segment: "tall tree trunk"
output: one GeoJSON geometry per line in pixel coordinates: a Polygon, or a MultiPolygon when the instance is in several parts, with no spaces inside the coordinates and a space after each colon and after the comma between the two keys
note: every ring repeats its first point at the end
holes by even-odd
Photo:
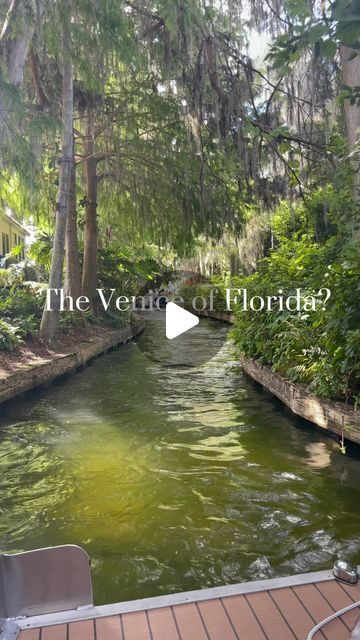
{"type": "MultiPolygon", "coordinates": [[[[69,201],[72,168],[73,164],[73,69],[70,50],[69,24],[64,24],[62,50],[63,59],[62,80],[62,153],[56,211],[56,221],[49,284],[49,289],[58,289],[62,288],[65,245],[65,238],[69,201]]],[[[48,343],[52,342],[58,329],[59,317],[59,295],[51,294],[50,299],[50,311],[45,304],[41,323],[40,332],[41,338],[48,343]]],[[[69,19],[69,12],[66,17],[69,19]]]]}
{"type": "Polygon", "coordinates": [[[81,276],[79,254],[77,219],[76,196],[76,171],[75,162],[73,161],[71,173],[68,213],[66,228],[65,251],[66,258],[65,285],[66,294],[71,296],[75,299],[79,297],[81,293],[81,276]]]}
{"type": "MultiPolygon", "coordinates": [[[[340,51],[342,70],[342,80],[343,84],[352,87],[360,86],[360,55],[358,54],[354,57],[355,51],[348,47],[342,45],[340,51]]],[[[349,152],[353,153],[360,141],[360,109],[356,102],[352,104],[346,99],[344,106],[345,120],[346,130],[349,152]]],[[[354,199],[356,203],[360,203],[360,150],[353,160],[354,172],[354,199]]],[[[354,222],[352,231],[360,239],[360,215],[354,222]]]]}
{"type": "MultiPolygon", "coordinates": [[[[37,7],[37,16],[33,15],[34,12],[24,0],[12,0],[9,4],[7,14],[0,35],[0,40],[3,52],[1,63],[2,70],[5,70],[5,80],[15,87],[20,87],[23,81],[24,70],[31,43],[35,33],[35,28],[36,20],[41,17],[43,10],[43,1],[39,0],[37,7]]],[[[5,93],[0,90],[0,142],[2,142],[6,136],[8,127],[7,122],[7,113],[12,110],[5,93]]],[[[0,73],[0,80],[2,80],[2,73],[0,73]]]]}
{"type": "Polygon", "coordinates": [[[97,279],[97,261],[98,239],[97,210],[97,193],[98,189],[97,162],[94,158],[95,146],[94,126],[93,117],[93,109],[91,105],[87,108],[87,118],[86,137],[84,145],[85,156],[84,165],[85,189],[86,187],[85,202],[85,220],[84,243],[84,253],[82,279],[82,293],[89,298],[91,308],[94,310],[94,303],[96,295],[97,279]]]}

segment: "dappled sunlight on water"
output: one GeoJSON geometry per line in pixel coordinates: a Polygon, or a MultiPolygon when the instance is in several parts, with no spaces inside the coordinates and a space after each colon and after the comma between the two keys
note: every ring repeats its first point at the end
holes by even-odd
{"type": "Polygon", "coordinates": [[[235,432],[229,432],[224,435],[218,436],[211,436],[205,439],[201,439],[196,442],[191,444],[183,443],[168,443],[168,449],[180,449],[182,448],[188,450],[189,455],[195,458],[199,458],[211,460],[227,461],[236,460],[241,460],[244,456],[246,452],[239,442],[239,435],[235,432]]]}
{"type": "MultiPolygon", "coordinates": [[[[293,418],[243,376],[233,359],[230,344],[220,349],[215,358],[197,367],[161,366],[146,358],[134,343],[100,359],[75,377],[64,379],[45,392],[34,394],[30,400],[13,404],[0,424],[0,548],[7,552],[65,543],[83,544],[92,558],[96,602],[101,603],[329,567],[339,553],[358,561],[360,520],[359,509],[360,466],[355,448],[343,457],[336,442],[293,418]]],[[[227,326],[205,320],[201,325],[202,337],[223,345],[227,326]]],[[[161,350],[160,320],[155,316],[140,340],[149,340],[161,350]]],[[[191,349],[191,331],[186,346],[191,349]]]]}

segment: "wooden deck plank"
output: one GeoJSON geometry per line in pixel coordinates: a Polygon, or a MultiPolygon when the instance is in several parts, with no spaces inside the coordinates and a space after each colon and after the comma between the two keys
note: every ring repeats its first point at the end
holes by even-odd
{"type": "Polygon", "coordinates": [[[277,607],[271,598],[268,592],[260,592],[258,593],[249,594],[245,596],[265,634],[270,640],[296,640],[296,637],[292,631],[277,607]]]}
{"type": "Polygon", "coordinates": [[[94,632],[94,620],[88,620],[84,621],[74,622],[69,624],[69,628],[68,639],[71,640],[94,640],[95,637],[94,632]]]}
{"type": "MultiPolygon", "coordinates": [[[[339,583],[334,581],[334,582],[316,584],[316,587],[327,600],[332,608],[337,611],[353,603],[353,601],[346,591],[341,587],[339,583]]],[[[360,609],[356,609],[342,616],[342,619],[351,631],[353,629],[360,616],[360,609]]]]}
{"type": "Polygon", "coordinates": [[[165,608],[150,610],[148,612],[148,619],[151,632],[152,640],[181,640],[176,625],[173,613],[170,607],[163,607],[165,608]]]}
{"type": "Polygon", "coordinates": [[[41,635],[41,640],[67,640],[67,624],[62,624],[60,625],[52,626],[43,628],[41,635]]]}
{"type": "Polygon", "coordinates": [[[269,592],[270,597],[273,599],[287,621],[296,637],[299,640],[304,640],[307,636],[309,632],[314,626],[314,622],[304,607],[290,588],[282,588],[284,589],[273,590],[269,592]]]}
{"type": "Polygon", "coordinates": [[[251,638],[251,640],[267,640],[265,635],[260,626],[254,614],[244,596],[240,595],[241,596],[234,596],[223,598],[223,604],[231,620],[235,630],[240,639],[244,639],[251,638]]]}
{"type": "MultiPolygon", "coordinates": [[[[204,598],[201,591],[190,594],[191,599],[185,594],[178,594],[176,601],[171,595],[154,606],[153,598],[135,602],[132,609],[132,603],[121,603],[96,610],[87,614],[101,617],[88,619],[80,612],[69,618],[69,612],[52,616],[35,617],[24,622],[17,640],[305,640],[309,631],[320,621],[352,603],[360,601],[360,583],[354,586],[341,583],[331,579],[331,574],[323,572],[319,574],[306,574],[301,581],[296,583],[292,577],[280,584],[274,580],[259,584],[257,589],[252,589],[252,584],[239,586],[238,591],[219,588],[204,598]],[[42,629],[38,628],[41,623],[45,625],[42,629]],[[28,628],[32,623],[34,628],[28,628]]],[[[351,632],[360,617],[360,607],[324,627],[316,636],[316,640],[349,640],[351,632]]]]}
{"type": "Polygon", "coordinates": [[[27,630],[23,630],[19,635],[18,640],[39,640],[40,636],[40,629],[29,629],[27,630]]]}
{"type": "MultiPolygon", "coordinates": [[[[314,619],[316,623],[317,623],[334,613],[334,611],[323,596],[314,585],[301,585],[303,586],[293,587],[293,590],[299,598],[303,605],[314,619]]],[[[327,640],[349,640],[349,631],[344,623],[339,618],[323,628],[322,632],[327,640]]]]}
{"type": "Polygon", "coordinates": [[[180,633],[181,640],[208,640],[208,638],[203,623],[196,605],[194,604],[183,604],[174,606],[173,609],[174,616],[180,633]]]}
{"type": "Polygon", "coordinates": [[[106,617],[97,619],[95,624],[96,628],[96,640],[123,640],[122,630],[120,616],[118,615],[116,616],[106,617]]]}
{"type": "Polygon", "coordinates": [[[346,592],[354,602],[359,601],[360,601],[360,582],[357,582],[357,584],[353,585],[348,584],[344,583],[338,583],[341,588],[346,591],[346,592]]]}
{"type": "Polygon", "coordinates": [[[210,640],[238,640],[221,600],[217,599],[215,600],[211,600],[198,603],[199,611],[210,640]]]}
{"type": "Polygon", "coordinates": [[[143,610],[138,612],[124,614],[121,616],[123,628],[124,640],[152,640],[150,634],[148,622],[146,614],[143,610]]]}

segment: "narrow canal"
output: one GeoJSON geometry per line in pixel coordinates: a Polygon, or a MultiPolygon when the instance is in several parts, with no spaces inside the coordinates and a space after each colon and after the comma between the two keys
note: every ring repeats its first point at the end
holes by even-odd
{"type": "MultiPolygon", "coordinates": [[[[31,395],[31,399],[11,404],[0,423],[0,550],[11,552],[65,543],[80,543],[92,557],[96,603],[103,603],[330,567],[339,553],[358,561],[360,548],[360,462],[356,448],[343,457],[336,442],[287,414],[272,398],[258,391],[232,359],[230,344],[225,344],[213,359],[198,367],[166,366],[147,359],[134,342],[95,362],[78,375],[60,381],[48,390],[31,395]]],[[[160,352],[164,347],[161,323],[155,313],[139,341],[152,342],[160,352]]],[[[205,320],[202,325],[204,340],[218,341],[220,348],[227,328],[223,324],[205,320]]]]}

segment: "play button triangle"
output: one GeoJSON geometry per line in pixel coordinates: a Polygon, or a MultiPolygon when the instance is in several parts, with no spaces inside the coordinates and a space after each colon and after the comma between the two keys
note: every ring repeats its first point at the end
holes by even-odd
{"type": "Polygon", "coordinates": [[[171,340],[192,328],[199,323],[199,318],[193,314],[183,309],[174,303],[168,302],[166,309],[166,337],[171,340]]]}

